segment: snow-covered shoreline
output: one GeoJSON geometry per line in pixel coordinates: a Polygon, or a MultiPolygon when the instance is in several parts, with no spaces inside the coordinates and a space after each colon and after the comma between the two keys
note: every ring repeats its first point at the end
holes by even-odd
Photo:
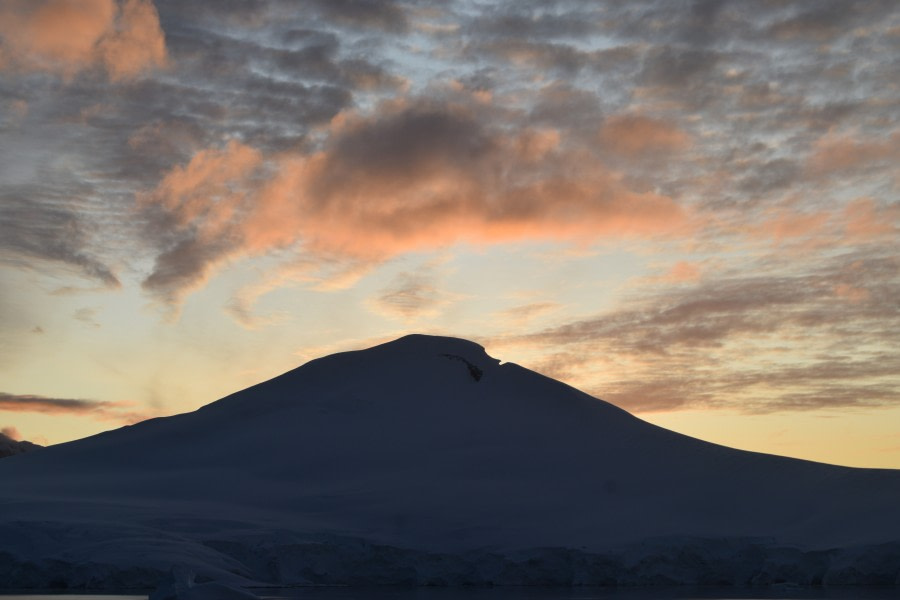
{"type": "MultiPolygon", "coordinates": [[[[310,586],[589,586],[616,587],[671,586],[781,587],[899,586],[900,544],[894,544],[825,551],[803,551],[795,548],[767,545],[759,540],[661,540],[625,548],[620,552],[594,553],[562,548],[544,548],[512,553],[474,552],[456,555],[417,551],[356,541],[260,546],[220,540],[202,544],[217,553],[221,562],[230,564],[234,572],[206,568],[206,576],[198,579],[221,581],[252,588],[310,586]]],[[[0,590],[98,590],[151,589],[167,575],[164,564],[156,560],[156,567],[132,567],[94,562],[69,562],[58,559],[22,561],[8,555],[0,555],[0,590]]]]}

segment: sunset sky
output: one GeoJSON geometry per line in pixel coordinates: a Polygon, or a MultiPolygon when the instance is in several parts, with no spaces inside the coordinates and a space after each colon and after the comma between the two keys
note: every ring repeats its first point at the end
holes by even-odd
{"type": "Polygon", "coordinates": [[[0,429],[16,438],[55,444],[147,418],[188,411],[327,353],[365,347],[412,332],[452,335],[480,342],[490,354],[562,380],[663,426],[726,445],[841,464],[900,468],[900,6],[895,0],[570,1],[170,0],[4,0],[0,5],[0,429]]]}

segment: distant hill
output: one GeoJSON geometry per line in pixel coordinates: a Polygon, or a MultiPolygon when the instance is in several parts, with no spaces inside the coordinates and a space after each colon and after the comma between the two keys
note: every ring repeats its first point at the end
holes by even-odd
{"type": "Polygon", "coordinates": [[[2,433],[0,433],[0,459],[10,456],[20,454],[41,448],[41,446],[28,441],[18,441],[13,439],[2,433]]]}
{"type": "Polygon", "coordinates": [[[621,585],[679,583],[727,585],[900,583],[900,471],[841,467],[737,450],[694,439],[651,425],[612,405],[522,367],[490,358],[479,345],[460,339],[413,335],[366,350],[330,355],[186,414],[148,421],[0,463],[0,587],[151,587],[172,565],[193,569],[199,576],[245,584],[460,584],[621,585]]]}

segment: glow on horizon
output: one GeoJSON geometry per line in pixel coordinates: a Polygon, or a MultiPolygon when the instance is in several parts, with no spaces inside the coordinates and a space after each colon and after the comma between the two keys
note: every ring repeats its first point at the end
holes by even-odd
{"type": "Polygon", "coordinates": [[[735,447],[848,465],[900,468],[900,176],[900,93],[894,61],[900,42],[900,8],[890,3],[844,6],[805,0],[753,9],[738,0],[676,8],[662,0],[593,4],[500,2],[491,10],[462,1],[426,6],[391,1],[369,4],[310,2],[302,12],[286,2],[225,6],[213,1],[90,0],[75,22],[64,0],[11,0],[0,8],[0,425],[38,442],[60,443],[148,417],[188,411],[328,352],[364,347],[415,331],[472,338],[494,355],[556,377],[667,428],[735,447]],[[58,36],[60,22],[79,35],[58,36]]]}

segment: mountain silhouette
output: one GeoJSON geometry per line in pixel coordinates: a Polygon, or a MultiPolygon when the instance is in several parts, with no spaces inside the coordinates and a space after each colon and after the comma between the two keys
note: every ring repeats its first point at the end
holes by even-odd
{"type": "Polygon", "coordinates": [[[173,566],[191,568],[201,577],[259,585],[327,583],[494,584],[801,583],[900,583],[900,489],[900,471],[842,467],[732,449],[681,435],[645,422],[608,403],[512,363],[500,363],[475,343],[455,338],[411,335],[373,348],[328,356],[188,413],[149,421],[0,461],[0,587],[105,587],[150,586],[173,566]]]}

